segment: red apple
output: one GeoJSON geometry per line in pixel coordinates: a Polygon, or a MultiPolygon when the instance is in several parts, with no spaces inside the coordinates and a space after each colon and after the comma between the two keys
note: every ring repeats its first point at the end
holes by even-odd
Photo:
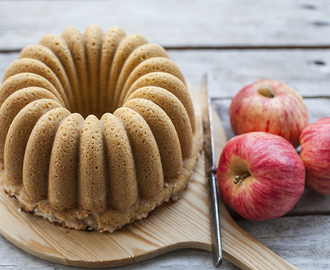
{"type": "Polygon", "coordinates": [[[303,129],[303,130],[300,136],[301,148],[300,156],[305,166],[306,170],[306,184],[311,188],[322,194],[330,195],[330,117],[326,117],[319,120],[303,129]]]}
{"type": "Polygon", "coordinates": [[[303,193],[305,182],[305,170],[304,165],[298,154],[292,145],[282,137],[268,133],[262,132],[252,132],[237,136],[229,140],[222,151],[217,172],[218,185],[223,199],[225,203],[243,217],[252,220],[266,220],[279,217],[287,213],[296,203],[303,193]]]}
{"type": "Polygon", "coordinates": [[[258,131],[262,131],[267,132],[281,136],[288,140],[295,148],[299,146],[299,136],[302,130],[308,123],[308,112],[302,97],[298,92],[286,85],[276,80],[267,79],[258,81],[242,89],[233,99],[229,111],[230,118],[232,129],[237,135],[249,132],[258,131]]]}

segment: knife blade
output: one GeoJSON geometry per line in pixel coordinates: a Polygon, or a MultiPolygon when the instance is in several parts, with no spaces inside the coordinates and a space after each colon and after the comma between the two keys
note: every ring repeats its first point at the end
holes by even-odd
{"type": "Polygon", "coordinates": [[[219,198],[219,192],[217,183],[216,172],[217,167],[215,157],[213,126],[212,115],[212,110],[211,101],[208,93],[207,82],[207,76],[205,73],[202,78],[201,88],[202,104],[203,126],[203,145],[204,153],[205,171],[205,175],[208,179],[209,186],[210,192],[210,206],[211,214],[210,212],[211,234],[212,251],[213,263],[214,267],[220,267],[223,261],[222,256],[221,232],[220,225],[220,215],[218,202],[219,198]]]}

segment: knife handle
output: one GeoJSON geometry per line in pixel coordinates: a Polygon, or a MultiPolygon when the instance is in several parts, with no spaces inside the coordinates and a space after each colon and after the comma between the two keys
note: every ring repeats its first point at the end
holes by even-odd
{"type": "Polygon", "coordinates": [[[216,171],[211,170],[209,174],[208,173],[210,191],[210,195],[211,211],[210,215],[211,229],[212,254],[214,267],[219,268],[222,263],[223,260],[222,255],[221,232],[220,225],[220,215],[218,202],[219,200],[219,192],[216,175],[216,171]]]}

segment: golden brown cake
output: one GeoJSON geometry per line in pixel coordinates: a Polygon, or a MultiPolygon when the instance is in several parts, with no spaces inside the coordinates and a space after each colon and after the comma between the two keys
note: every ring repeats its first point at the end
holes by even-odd
{"type": "Polygon", "coordinates": [[[3,83],[0,87],[0,143],[1,183],[8,194],[18,199],[22,209],[69,228],[84,229],[112,232],[146,216],[158,206],[165,202],[178,199],[189,181],[198,156],[200,139],[191,99],[183,76],[178,66],[168,58],[166,51],[159,45],[151,44],[140,34],[127,35],[120,27],[113,27],[105,33],[96,25],[90,25],[83,35],[76,29],[71,27],[64,30],[61,37],[51,34],[44,36],[38,45],[29,45],[21,51],[19,58],[10,65],[4,74],[3,83]]]}

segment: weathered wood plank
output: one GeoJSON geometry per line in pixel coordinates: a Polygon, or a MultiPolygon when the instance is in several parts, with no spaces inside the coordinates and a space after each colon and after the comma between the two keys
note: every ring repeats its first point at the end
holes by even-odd
{"type": "Polygon", "coordinates": [[[294,265],[302,269],[330,269],[330,263],[329,257],[330,249],[329,243],[330,239],[330,216],[304,216],[302,217],[284,217],[272,220],[260,222],[246,221],[239,221],[238,224],[247,232],[276,253],[281,256],[294,265]]]}
{"type": "MultiPolygon", "coordinates": [[[[307,97],[330,96],[330,49],[328,50],[222,50],[172,50],[168,51],[169,57],[178,64],[186,78],[186,81],[193,85],[196,89],[200,89],[201,74],[208,72],[209,88],[210,95],[214,98],[223,98],[232,97],[243,87],[255,81],[265,78],[270,78],[279,80],[289,85],[294,88],[302,95],[307,97]]],[[[0,53],[0,78],[2,78],[6,69],[12,62],[18,58],[18,52],[13,53],[0,53]]]]}
{"type": "Polygon", "coordinates": [[[38,42],[43,35],[50,32],[59,35],[67,26],[74,26],[83,32],[88,25],[94,23],[99,24],[104,31],[115,25],[119,25],[129,33],[133,33],[139,31],[153,42],[170,47],[226,47],[237,46],[241,47],[252,46],[330,46],[330,23],[329,18],[330,6],[326,0],[307,1],[303,0],[260,1],[254,0],[248,1],[240,0],[228,1],[224,0],[196,1],[185,0],[181,1],[169,0],[153,1],[149,0],[139,1],[132,1],[127,1],[23,1],[0,1],[0,50],[7,50],[20,49],[26,45],[38,42]]]}
{"type": "Polygon", "coordinates": [[[267,78],[276,79],[285,83],[297,90],[301,95],[309,97],[322,96],[330,96],[330,50],[302,50],[297,50],[197,50],[175,51],[169,51],[169,55],[179,66],[182,70],[188,82],[198,89],[200,84],[201,74],[208,73],[210,95],[215,98],[233,97],[241,88],[258,80],[267,78]]]}

